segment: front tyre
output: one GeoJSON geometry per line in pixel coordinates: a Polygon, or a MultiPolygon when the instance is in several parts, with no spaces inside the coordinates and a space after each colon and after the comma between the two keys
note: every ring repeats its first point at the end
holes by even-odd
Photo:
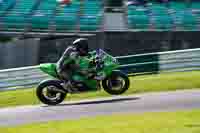
{"type": "Polygon", "coordinates": [[[39,84],[36,90],[36,94],[39,100],[43,103],[49,105],[56,105],[60,103],[65,99],[66,95],[66,93],[60,92],[63,90],[63,87],[61,86],[59,81],[57,80],[48,80],[46,81],[45,81],[39,84]],[[60,89],[61,91],[59,91],[60,89]]]}
{"type": "Polygon", "coordinates": [[[123,93],[128,90],[130,84],[130,80],[129,80],[128,76],[120,71],[113,71],[111,75],[111,76],[108,77],[102,81],[102,85],[105,91],[110,94],[113,95],[119,95],[123,93]]]}

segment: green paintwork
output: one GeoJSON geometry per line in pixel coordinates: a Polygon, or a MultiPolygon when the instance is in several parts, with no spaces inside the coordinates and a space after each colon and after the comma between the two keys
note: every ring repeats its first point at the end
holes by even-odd
{"type": "Polygon", "coordinates": [[[56,68],[56,64],[52,63],[46,63],[44,64],[40,64],[40,69],[45,73],[46,73],[51,76],[55,78],[59,77],[57,75],[56,68]]]}
{"type": "MultiPolygon", "coordinates": [[[[102,72],[107,76],[109,76],[112,72],[115,69],[119,68],[119,64],[117,62],[113,62],[116,60],[113,57],[105,53],[103,54],[104,66],[103,70],[97,71],[97,73],[102,73],[102,72]]],[[[96,53],[97,52],[93,51],[89,53],[92,56],[82,57],[77,60],[76,60],[80,67],[80,71],[82,70],[91,69],[94,67],[90,67],[90,63],[95,57],[96,53]]],[[[78,72],[74,72],[72,77],[74,81],[84,82],[91,90],[96,89],[97,85],[97,81],[95,80],[90,80],[85,77],[78,74],[78,72]]],[[[56,64],[54,63],[47,63],[43,64],[40,64],[40,69],[45,73],[46,73],[54,78],[58,78],[56,70],[56,64]]]]}

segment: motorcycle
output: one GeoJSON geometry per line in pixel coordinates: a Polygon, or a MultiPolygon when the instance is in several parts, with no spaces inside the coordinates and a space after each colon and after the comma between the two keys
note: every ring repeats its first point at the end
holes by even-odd
{"type": "Polygon", "coordinates": [[[119,63],[116,58],[108,54],[104,51],[102,49],[98,49],[88,53],[90,54],[86,57],[82,57],[78,60],[77,61],[80,67],[80,71],[88,71],[88,75],[92,75],[90,76],[84,76],[79,73],[79,71],[75,72],[72,74],[72,78],[73,82],[68,81],[68,82],[64,81],[59,75],[57,72],[55,63],[48,63],[40,64],[40,70],[49,75],[53,78],[42,81],[40,82],[36,89],[36,94],[39,100],[43,103],[49,105],[55,105],[61,103],[65,98],[68,92],[69,93],[73,94],[75,93],[79,93],[93,91],[99,91],[103,87],[104,90],[108,93],[112,95],[119,95],[123,93],[128,90],[130,82],[128,76],[126,74],[119,70],[119,63]]]}

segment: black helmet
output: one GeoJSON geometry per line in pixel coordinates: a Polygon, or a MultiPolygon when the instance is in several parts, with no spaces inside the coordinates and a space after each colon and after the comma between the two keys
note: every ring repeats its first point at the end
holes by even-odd
{"type": "Polygon", "coordinates": [[[77,47],[76,48],[80,53],[82,55],[88,54],[88,48],[89,50],[88,45],[88,39],[84,38],[78,38],[80,39],[76,39],[73,43],[73,46],[77,47]]]}

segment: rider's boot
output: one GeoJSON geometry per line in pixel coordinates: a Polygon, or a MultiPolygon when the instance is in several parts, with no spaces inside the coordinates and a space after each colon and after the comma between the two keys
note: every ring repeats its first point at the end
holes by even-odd
{"type": "Polygon", "coordinates": [[[74,82],[70,80],[66,81],[65,79],[64,84],[64,89],[68,91],[69,93],[73,93],[78,92],[78,89],[75,87],[74,86],[75,82],[74,82]]]}

